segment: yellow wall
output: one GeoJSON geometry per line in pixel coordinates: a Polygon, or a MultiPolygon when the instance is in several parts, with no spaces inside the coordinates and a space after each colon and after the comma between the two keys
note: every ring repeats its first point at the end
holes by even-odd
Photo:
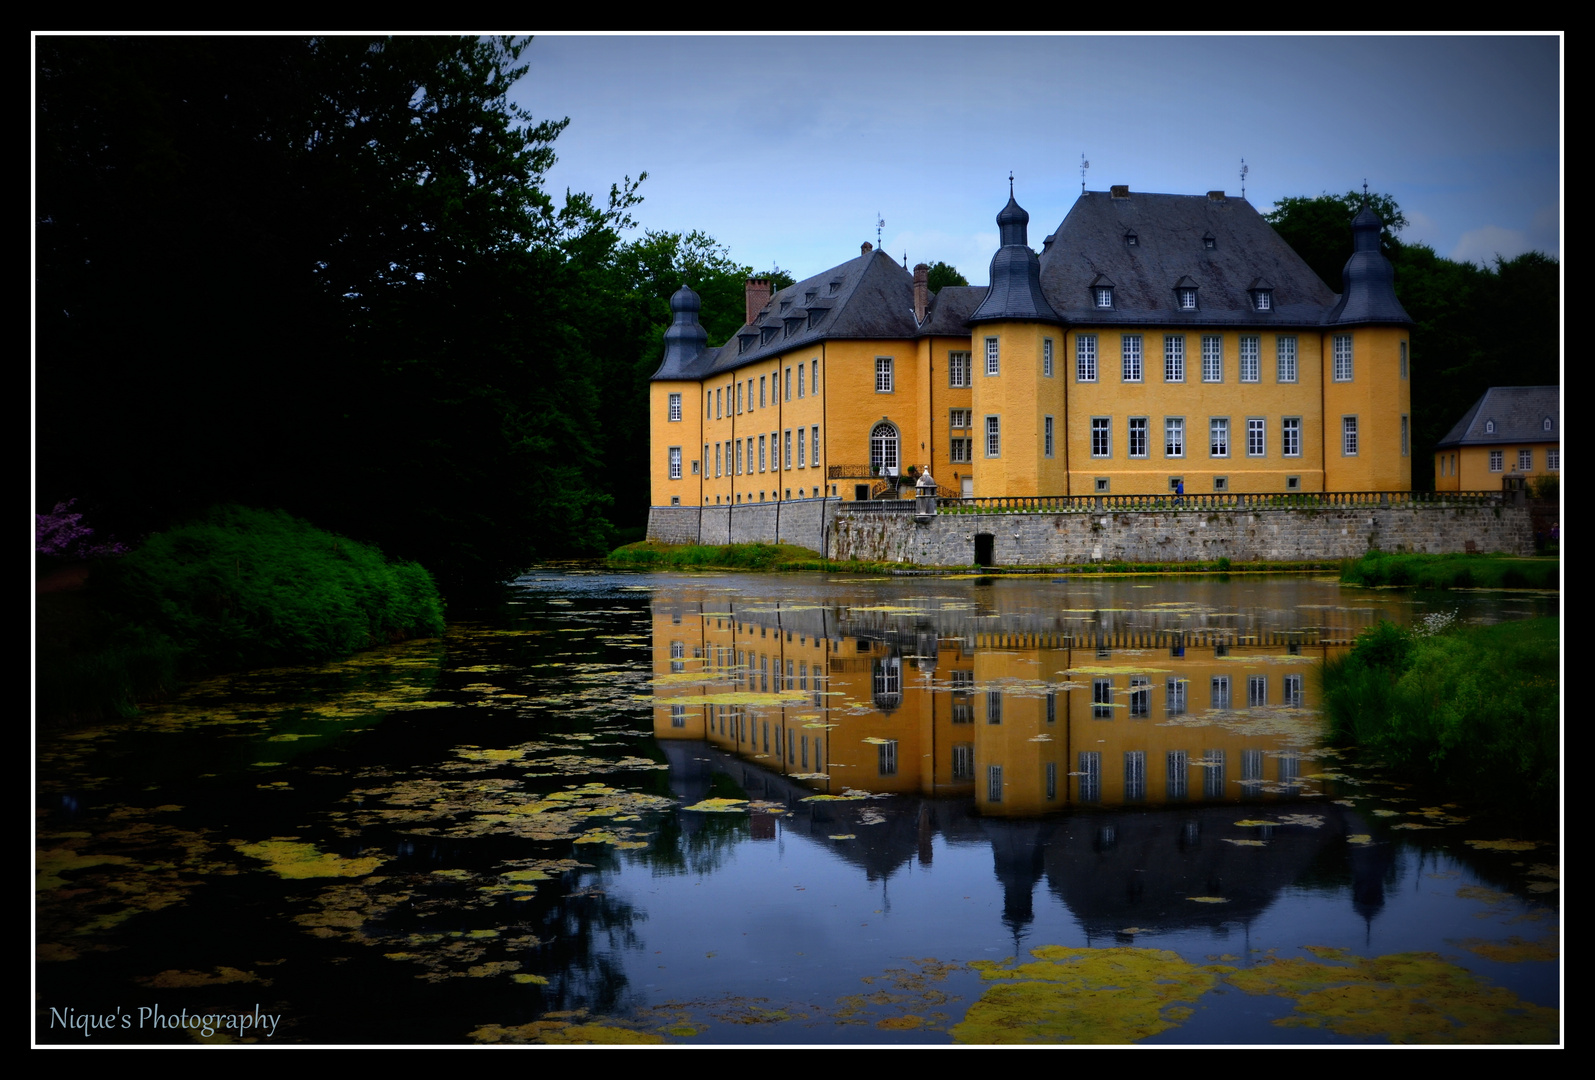
{"type": "Polygon", "coordinates": [[[1547,451],[1560,452],[1560,442],[1538,443],[1524,443],[1489,446],[1464,446],[1435,453],[1435,486],[1437,491],[1499,491],[1506,476],[1518,476],[1530,478],[1548,475],[1559,476],[1561,470],[1548,468],[1547,451]],[[1519,469],[1519,453],[1524,450],[1531,452],[1531,468],[1526,471],[1519,469]],[[1490,470],[1490,451],[1501,451],[1502,467],[1498,470],[1490,470]]]}
{"type": "Polygon", "coordinates": [[[1408,333],[1402,328],[1368,327],[1348,331],[1353,347],[1353,378],[1345,383],[1334,380],[1333,347],[1339,333],[1329,332],[1322,336],[1321,356],[1325,435],[1324,444],[1326,490],[1340,491],[1411,490],[1410,379],[1401,376],[1399,354],[1408,333]],[[1357,417],[1358,445],[1355,456],[1344,453],[1344,418],[1357,417]],[[1401,443],[1401,416],[1409,417],[1408,444],[1404,453],[1401,443]]]}
{"type": "Polygon", "coordinates": [[[692,465],[702,455],[703,425],[701,386],[695,382],[654,382],[650,387],[652,437],[650,459],[650,478],[653,506],[669,506],[675,497],[683,507],[695,505],[700,499],[701,475],[694,475],[692,465]],[[673,481],[669,475],[669,448],[679,446],[682,454],[681,478],[673,481]],[[669,421],[669,398],[672,393],[680,393],[682,400],[680,421],[669,421]]]}

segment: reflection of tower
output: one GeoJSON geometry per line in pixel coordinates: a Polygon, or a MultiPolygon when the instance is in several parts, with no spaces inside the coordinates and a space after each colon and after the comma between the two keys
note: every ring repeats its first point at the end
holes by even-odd
{"type": "Polygon", "coordinates": [[[1349,857],[1352,881],[1352,907],[1364,920],[1366,933],[1371,934],[1371,922],[1384,908],[1386,879],[1391,876],[1394,860],[1394,846],[1387,844],[1352,844],[1349,857]]]}
{"type": "Polygon", "coordinates": [[[1044,851],[1053,829],[1047,822],[1004,822],[986,830],[992,844],[995,875],[1003,887],[1004,895],[1003,921],[1014,935],[1017,948],[1024,928],[1034,919],[1033,894],[1044,870],[1044,851]]]}

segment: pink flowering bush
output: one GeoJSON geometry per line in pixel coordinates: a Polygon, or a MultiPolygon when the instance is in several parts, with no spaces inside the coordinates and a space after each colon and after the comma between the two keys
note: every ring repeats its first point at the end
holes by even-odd
{"type": "Polygon", "coordinates": [[[82,514],[68,512],[76,502],[75,498],[57,504],[50,514],[36,514],[36,554],[78,560],[126,554],[130,549],[113,539],[95,543],[89,542],[95,530],[81,524],[82,514]]]}

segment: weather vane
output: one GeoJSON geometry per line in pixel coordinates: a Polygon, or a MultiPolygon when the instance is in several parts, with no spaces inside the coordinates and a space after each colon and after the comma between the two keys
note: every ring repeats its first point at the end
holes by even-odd
{"type": "Polygon", "coordinates": [[[1241,196],[1244,201],[1245,195],[1245,188],[1246,178],[1249,172],[1249,166],[1247,166],[1243,157],[1241,160],[1240,177],[1241,183],[1241,196]]]}
{"type": "Polygon", "coordinates": [[[881,235],[885,222],[879,211],[877,212],[877,248],[882,247],[881,235]]]}
{"type": "Polygon", "coordinates": [[[1082,187],[1082,195],[1086,190],[1086,172],[1091,165],[1082,152],[1081,156],[1080,171],[1082,187]]]}

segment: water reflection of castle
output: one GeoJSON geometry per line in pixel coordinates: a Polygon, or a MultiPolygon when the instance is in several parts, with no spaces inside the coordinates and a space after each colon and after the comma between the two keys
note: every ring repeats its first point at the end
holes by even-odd
{"type": "Polygon", "coordinates": [[[654,610],[655,735],[662,740],[700,740],[824,794],[854,789],[930,796],[972,796],[979,815],[1023,817],[1071,807],[1153,806],[1289,799],[1316,790],[1311,763],[1319,731],[1311,665],[1347,635],[1263,626],[1171,628],[1157,618],[1121,619],[1111,630],[1083,633],[1040,628],[1005,634],[968,612],[767,603],[739,604],[718,600],[661,602],[654,610]]]}

